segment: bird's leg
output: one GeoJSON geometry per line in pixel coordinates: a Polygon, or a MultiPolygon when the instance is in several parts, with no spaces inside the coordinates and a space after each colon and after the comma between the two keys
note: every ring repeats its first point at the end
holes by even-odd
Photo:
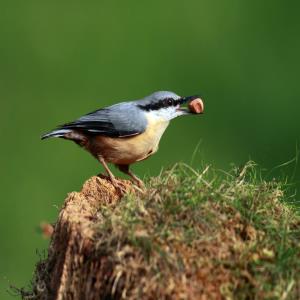
{"type": "Polygon", "coordinates": [[[126,174],[130,176],[137,185],[139,187],[143,189],[145,186],[142,180],[139,178],[129,170],[129,165],[117,165],[120,171],[121,171],[126,174]]]}
{"type": "Polygon", "coordinates": [[[110,179],[113,183],[115,181],[115,177],[111,171],[110,170],[106,163],[106,162],[103,157],[99,155],[98,158],[99,161],[103,166],[107,173],[110,178],[110,179]]]}
{"type": "Polygon", "coordinates": [[[122,193],[120,194],[122,194],[126,193],[126,189],[120,181],[116,179],[112,172],[111,171],[106,163],[106,162],[102,156],[99,155],[97,156],[99,161],[103,166],[107,173],[114,187],[122,193]]]}

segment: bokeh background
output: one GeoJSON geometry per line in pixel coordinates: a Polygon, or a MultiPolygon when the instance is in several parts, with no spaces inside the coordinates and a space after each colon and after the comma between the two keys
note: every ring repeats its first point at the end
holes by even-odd
{"type": "Polygon", "coordinates": [[[171,90],[181,95],[201,94],[205,100],[206,112],[204,116],[186,117],[173,121],[161,142],[159,152],[148,160],[135,165],[133,169],[141,176],[157,175],[161,169],[180,161],[190,162],[195,148],[199,147],[192,163],[196,168],[200,160],[216,168],[229,169],[231,163],[239,165],[252,158],[264,169],[269,177],[287,176],[299,188],[300,173],[296,158],[300,133],[300,40],[299,3],[295,1],[231,1],[212,0],[176,1],[42,1],[0,1],[0,101],[1,105],[0,132],[1,143],[0,262],[0,299],[13,299],[6,291],[9,285],[26,286],[31,278],[35,263],[39,259],[35,249],[46,249],[48,241],[43,239],[37,229],[41,221],[55,222],[60,207],[67,193],[79,189],[84,181],[101,170],[97,162],[72,143],[61,140],[40,141],[40,135],[58,124],[72,120],[89,111],[126,99],[136,99],[158,90],[171,90]],[[275,167],[291,160],[292,162],[280,168],[275,167]]]}

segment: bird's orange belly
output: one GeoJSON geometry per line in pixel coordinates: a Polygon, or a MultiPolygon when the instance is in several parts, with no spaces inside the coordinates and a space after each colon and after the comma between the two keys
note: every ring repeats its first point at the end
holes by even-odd
{"type": "Polygon", "coordinates": [[[168,122],[157,122],[150,125],[146,131],[141,134],[134,136],[130,137],[118,138],[114,138],[102,136],[96,136],[93,140],[88,150],[95,156],[100,155],[108,162],[116,164],[131,164],[138,161],[143,160],[153,154],[157,151],[159,142],[162,135],[168,125],[168,122]]]}

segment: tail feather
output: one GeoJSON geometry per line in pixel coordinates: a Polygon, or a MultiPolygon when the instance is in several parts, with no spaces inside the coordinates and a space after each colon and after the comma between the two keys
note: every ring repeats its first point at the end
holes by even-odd
{"type": "Polygon", "coordinates": [[[70,133],[72,131],[69,129],[57,129],[55,130],[54,130],[43,135],[41,137],[42,140],[49,138],[56,137],[61,137],[63,138],[66,133],[70,133]]]}

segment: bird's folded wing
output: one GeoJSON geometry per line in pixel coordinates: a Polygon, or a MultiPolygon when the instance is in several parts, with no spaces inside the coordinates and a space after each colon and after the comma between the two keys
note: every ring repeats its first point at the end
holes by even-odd
{"type": "Polygon", "coordinates": [[[94,135],[102,135],[112,137],[126,137],[130,136],[137,135],[145,131],[147,123],[147,120],[143,113],[138,110],[140,109],[135,106],[129,103],[120,103],[107,108],[101,109],[88,114],[81,117],[73,122],[67,123],[59,127],[61,129],[70,129],[79,130],[87,134],[94,135]]]}

